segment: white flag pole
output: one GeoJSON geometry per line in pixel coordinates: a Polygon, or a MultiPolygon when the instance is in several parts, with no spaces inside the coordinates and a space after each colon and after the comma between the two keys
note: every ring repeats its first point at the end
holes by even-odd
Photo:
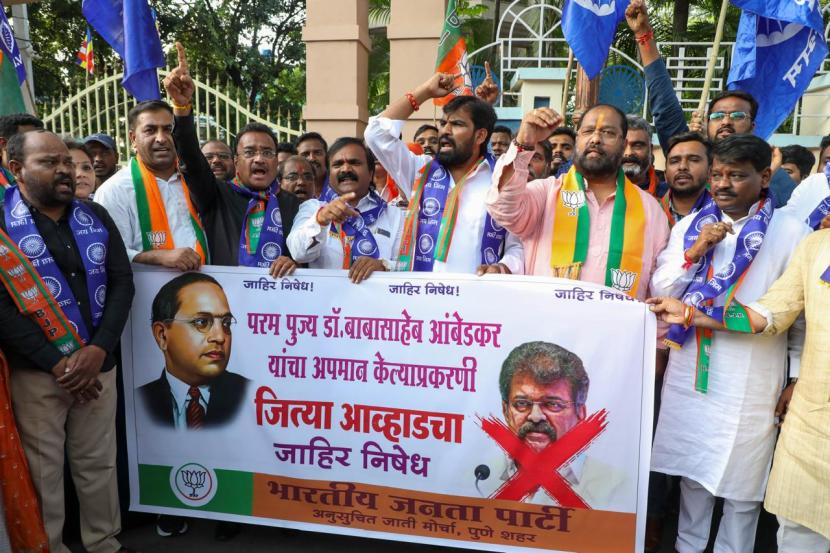
{"type": "Polygon", "coordinates": [[[720,12],[715,36],[708,62],[704,82],[703,89],[698,107],[698,111],[703,118],[704,109],[708,102],[710,87],[718,54],[723,32],[729,0],[723,0],[720,12]]]}

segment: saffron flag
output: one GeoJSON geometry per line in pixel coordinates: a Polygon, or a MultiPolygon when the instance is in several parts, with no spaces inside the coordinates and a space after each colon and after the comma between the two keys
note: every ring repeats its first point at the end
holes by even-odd
{"type": "Polygon", "coordinates": [[[83,0],[82,7],[83,14],[89,23],[104,40],[117,52],[124,62],[125,70],[122,83],[125,89],[139,101],[161,99],[157,73],[157,68],[164,66],[165,62],[158,31],[147,0],[83,0]]]}
{"type": "Polygon", "coordinates": [[[799,99],[804,93],[828,52],[828,47],[824,36],[821,9],[818,0],[795,2],[788,0],[732,0],[742,11],[727,84],[731,90],[738,89],[751,93],[760,104],[755,121],[755,133],[760,137],[767,139],[791,113],[799,99]]]}
{"type": "Polygon", "coordinates": [[[16,42],[13,31],[8,21],[3,7],[2,0],[0,0],[0,52],[13,66],[16,72],[18,85],[22,85],[26,78],[26,72],[21,53],[16,42]]]}
{"type": "Polygon", "coordinates": [[[86,35],[77,55],[76,63],[84,69],[90,74],[94,74],[94,58],[93,41],[91,33],[91,29],[87,26],[86,35]]]}
{"type": "Polygon", "coordinates": [[[467,54],[466,43],[461,33],[460,20],[457,13],[455,0],[448,0],[444,25],[438,47],[438,55],[436,63],[436,71],[461,75],[461,81],[456,88],[445,97],[433,99],[433,105],[442,106],[458,96],[473,95],[472,81],[469,69],[467,54]]]}
{"type": "Polygon", "coordinates": [[[625,17],[625,12],[630,0],[565,0],[563,9],[561,26],[565,39],[573,51],[576,58],[588,77],[592,79],[596,77],[602,69],[606,60],[618,25],[625,17]]]}

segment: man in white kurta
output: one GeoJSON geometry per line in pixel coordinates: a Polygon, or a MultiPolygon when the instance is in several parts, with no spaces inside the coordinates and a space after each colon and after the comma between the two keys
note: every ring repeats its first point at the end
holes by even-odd
{"type": "MultiPolygon", "coordinates": [[[[771,462],[776,434],[774,411],[786,377],[788,349],[788,335],[762,337],[714,331],[711,344],[707,392],[696,391],[695,382],[698,346],[693,332],[681,349],[671,350],[662,393],[662,404],[653,446],[652,471],[681,476],[681,503],[676,550],[680,553],[702,553],[707,545],[715,497],[726,500],[714,551],[736,553],[753,551],[755,531],[771,462]]],[[[763,193],[769,181],[769,170],[756,170],[746,158],[750,149],[767,150],[755,162],[756,167],[769,167],[770,148],[759,138],[746,136],[727,139],[716,145],[711,177],[713,198],[721,211],[721,221],[707,225],[700,215],[685,217],[673,227],[668,246],[658,258],[658,265],[652,279],[652,288],[658,296],[683,297],[706,252],[713,249],[712,267],[714,275],[724,271],[733,260],[742,229],[759,210],[763,193]],[[698,225],[700,239],[686,251],[684,238],[691,225],[698,225]]],[[[743,306],[757,300],[784,271],[798,242],[810,232],[804,222],[775,210],[768,225],[766,235],[734,298],[743,306]]],[[[795,371],[803,342],[803,323],[799,332],[791,332],[789,340],[790,359],[795,371]]],[[[724,306],[724,293],[714,299],[714,306],[724,306]]]]}
{"type": "Polygon", "coordinates": [[[830,197],[830,182],[825,171],[821,171],[810,176],[801,182],[795,189],[788,202],[781,210],[792,215],[802,221],[806,221],[807,219],[826,198],[830,197]]]}
{"type": "Polygon", "coordinates": [[[393,270],[397,258],[404,213],[399,207],[386,204],[377,194],[370,191],[374,169],[374,159],[359,139],[345,138],[334,143],[329,151],[329,167],[330,185],[334,193],[328,202],[324,197],[308,200],[301,205],[286,243],[295,261],[299,263],[308,263],[310,268],[333,269],[349,269],[353,281],[358,282],[368,277],[376,270],[393,270]],[[359,231],[365,225],[368,229],[374,243],[358,235],[349,237],[343,230],[342,223],[347,220],[359,231]],[[380,214],[365,221],[362,214],[367,214],[377,210],[384,203],[380,214]],[[346,248],[355,254],[346,259],[346,248]]]}
{"type": "MultiPolygon", "coordinates": [[[[459,199],[457,216],[448,253],[445,260],[435,259],[432,272],[487,272],[523,274],[524,258],[520,241],[508,233],[501,258],[482,259],[482,239],[487,229],[489,218],[484,201],[491,182],[493,169],[488,162],[475,163],[485,151],[495,120],[495,114],[490,105],[477,98],[469,97],[470,104],[452,113],[444,113],[440,127],[438,160],[447,159],[442,164],[450,174],[449,185],[450,190],[464,183],[459,199]],[[483,124],[475,119],[474,109],[487,114],[491,120],[483,124]]],[[[371,117],[364,136],[368,146],[407,198],[412,201],[413,189],[426,165],[433,160],[433,156],[413,154],[399,137],[405,121],[422,102],[447,95],[454,88],[451,76],[439,73],[404,97],[396,100],[379,116],[371,117]]]]}

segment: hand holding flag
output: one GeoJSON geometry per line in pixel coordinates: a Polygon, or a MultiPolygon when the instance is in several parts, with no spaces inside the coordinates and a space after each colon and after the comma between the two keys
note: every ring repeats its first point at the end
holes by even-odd
{"type": "MultiPolygon", "coordinates": [[[[195,86],[192,79],[189,74],[189,69],[185,51],[183,46],[178,40],[175,44],[178,56],[178,66],[171,71],[163,81],[163,85],[168,96],[172,102],[176,111],[186,111],[188,115],[192,110],[192,99],[195,92],[195,86]]],[[[185,113],[181,113],[178,115],[185,115],[185,113]]]]}

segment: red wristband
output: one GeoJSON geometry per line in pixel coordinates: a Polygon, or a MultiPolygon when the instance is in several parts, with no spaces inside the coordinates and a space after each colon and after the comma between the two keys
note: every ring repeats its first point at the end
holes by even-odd
{"type": "Polygon", "coordinates": [[[319,217],[320,212],[324,209],[325,206],[321,206],[317,211],[315,214],[315,222],[322,227],[323,226],[325,226],[325,223],[320,222],[319,217]]]}
{"type": "Polygon", "coordinates": [[[695,263],[695,261],[690,258],[688,252],[689,251],[684,251],[684,259],[685,263],[682,266],[684,270],[687,270],[692,267],[695,263]]]}
{"type": "Polygon", "coordinates": [[[405,96],[408,100],[414,111],[418,111],[420,106],[412,93],[406,92],[405,96]]]}
{"type": "Polygon", "coordinates": [[[641,45],[644,45],[654,38],[654,34],[653,30],[651,30],[635,38],[636,42],[641,45]]]}

